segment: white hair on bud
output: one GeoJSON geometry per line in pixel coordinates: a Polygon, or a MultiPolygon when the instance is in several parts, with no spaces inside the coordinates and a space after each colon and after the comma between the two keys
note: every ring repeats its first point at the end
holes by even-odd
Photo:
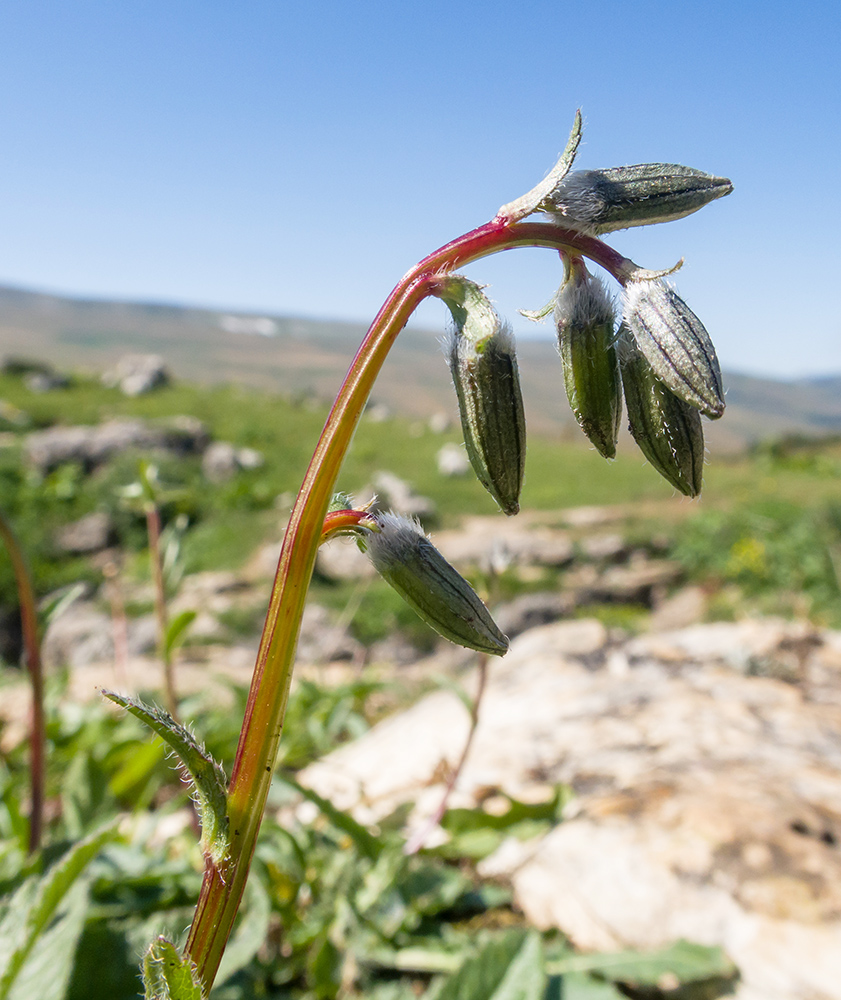
{"type": "Polygon", "coordinates": [[[563,224],[591,235],[595,235],[598,223],[605,210],[605,201],[601,183],[603,175],[599,170],[580,170],[571,172],[560,182],[546,200],[551,205],[550,214],[556,215],[563,224]]]}
{"type": "Polygon", "coordinates": [[[569,326],[584,327],[601,326],[614,323],[615,307],[613,298],[603,280],[596,276],[588,275],[585,281],[568,280],[560,289],[556,299],[554,314],[556,324],[559,328],[569,326]]]}
{"type": "Polygon", "coordinates": [[[516,351],[515,338],[510,323],[506,320],[500,320],[497,324],[493,334],[477,346],[470,338],[464,336],[455,324],[450,324],[445,337],[441,339],[442,349],[452,370],[458,363],[469,364],[477,359],[479,355],[492,348],[498,354],[514,355],[516,351]]]}
{"type": "Polygon", "coordinates": [[[377,568],[397,563],[405,563],[410,555],[416,552],[423,543],[432,545],[417,519],[406,517],[392,512],[376,513],[375,517],[379,530],[370,530],[366,537],[366,544],[372,560],[377,568]]]}

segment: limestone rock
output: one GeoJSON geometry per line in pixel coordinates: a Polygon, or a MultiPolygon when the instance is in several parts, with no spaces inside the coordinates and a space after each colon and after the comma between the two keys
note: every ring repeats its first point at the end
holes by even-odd
{"type": "Polygon", "coordinates": [[[65,552],[75,554],[87,554],[99,551],[107,547],[113,538],[114,526],[112,518],[106,512],[94,512],[76,521],[66,525],[57,532],[55,541],[58,548],[65,552]]]}
{"type": "Polygon", "coordinates": [[[335,622],[327,610],[319,605],[309,604],[304,613],[298,645],[297,654],[298,661],[305,664],[323,664],[339,661],[350,661],[360,666],[365,660],[365,648],[347,632],[347,628],[335,622]]]}
{"type": "Polygon", "coordinates": [[[549,591],[522,595],[502,605],[494,610],[494,619],[503,633],[512,639],[526,631],[558,620],[568,615],[574,606],[574,600],[569,594],[549,591]]]}
{"type": "Polygon", "coordinates": [[[476,566],[483,567],[496,563],[507,565],[533,565],[556,567],[567,565],[574,557],[574,545],[568,534],[542,525],[530,526],[528,522],[519,518],[502,520],[498,517],[476,517],[466,519],[460,530],[438,532],[433,540],[448,561],[459,567],[476,566]]]}
{"type": "Polygon", "coordinates": [[[381,511],[392,510],[403,515],[426,520],[434,519],[436,512],[435,504],[428,498],[416,494],[408,483],[389,471],[380,471],[373,478],[372,489],[361,494],[373,492],[377,498],[375,509],[381,511]]]}
{"type": "Polygon", "coordinates": [[[265,460],[259,451],[249,448],[240,448],[230,442],[218,441],[209,445],[205,451],[202,460],[202,470],[204,475],[210,482],[219,483],[231,480],[240,470],[251,470],[261,467],[265,460]]]}
{"type": "Polygon", "coordinates": [[[113,369],[105,373],[102,377],[103,384],[112,387],[118,387],[123,394],[133,397],[144,394],[169,383],[170,377],[163,358],[155,354],[128,354],[120,358],[113,369]]]}
{"type": "Polygon", "coordinates": [[[181,455],[200,451],[206,442],[207,432],[201,422],[192,417],[182,416],[160,424],[151,424],[139,419],[124,418],[112,420],[99,425],[58,426],[26,435],[25,450],[28,462],[42,474],[46,474],[65,462],[77,462],[88,471],[105,462],[115,455],[131,449],[144,450],[162,449],[181,455]]]}
{"type": "MultiPolygon", "coordinates": [[[[534,628],[515,639],[507,657],[491,666],[478,728],[452,804],[476,805],[493,787],[520,798],[549,783],[568,783],[576,793],[563,822],[538,842],[505,846],[481,864],[483,872],[511,878],[518,907],[538,926],[557,926],[583,948],[659,947],[681,937],[723,946],[741,969],[740,1000],[841,997],[841,704],[813,698],[810,686],[752,672],[757,657],[777,657],[804,627],[767,622],[704,626],[622,641],[595,622],[575,621],[534,628]]],[[[439,690],[307,769],[301,780],[366,822],[375,822],[405,801],[416,804],[409,830],[418,830],[439,800],[442,779],[460,754],[469,724],[467,711],[455,695],[439,690]]],[[[841,676],[841,638],[822,632],[815,641],[795,647],[803,655],[805,676],[841,676]]]]}
{"type": "Polygon", "coordinates": [[[70,380],[66,375],[52,371],[41,371],[37,372],[33,372],[25,377],[25,384],[30,391],[36,393],[43,393],[65,388],[70,384],[70,380]]]}
{"type": "Polygon", "coordinates": [[[316,563],[316,572],[325,579],[333,581],[373,579],[377,574],[368,556],[360,550],[354,539],[340,536],[332,539],[321,546],[318,551],[316,563]]]}
{"type": "Polygon", "coordinates": [[[454,443],[448,443],[437,452],[436,462],[439,473],[448,478],[460,477],[468,474],[470,470],[470,463],[464,448],[454,443]]]}

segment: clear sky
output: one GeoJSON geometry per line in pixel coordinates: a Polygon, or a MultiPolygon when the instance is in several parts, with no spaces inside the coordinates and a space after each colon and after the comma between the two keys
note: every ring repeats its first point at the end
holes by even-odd
{"type": "MultiPolygon", "coordinates": [[[[579,105],[585,115],[585,140],[576,165],[592,168],[663,159],[732,177],[736,192],[687,220],[608,237],[621,252],[654,269],[688,258],[676,287],[707,325],[726,368],[776,376],[841,373],[841,322],[838,311],[841,133],[841,9],[836,2],[593,2],[428,0],[414,3],[363,0],[5,0],[0,7],[0,282],[87,296],[120,297],[368,321],[400,275],[429,251],[492,217],[499,206],[534,185],[554,163],[579,105]]],[[[504,254],[470,268],[507,314],[544,304],[559,281],[558,260],[547,250],[504,254]]],[[[426,305],[418,323],[441,323],[440,305],[426,305]]]]}

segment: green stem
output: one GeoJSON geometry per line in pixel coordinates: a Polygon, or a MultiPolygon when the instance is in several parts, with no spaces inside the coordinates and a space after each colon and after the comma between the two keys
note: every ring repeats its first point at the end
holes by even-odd
{"type": "Polygon", "coordinates": [[[23,551],[10,525],[0,511],[0,534],[9,553],[15,576],[20,608],[22,631],[27,664],[32,690],[30,751],[30,812],[28,845],[30,853],[34,853],[40,846],[43,828],[45,776],[45,723],[43,674],[37,624],[37,614],[34,592],[23,551]]]}
{"type": "Polygon", "coordinates": [[[157,623],[159,655],[163,666],[164,694],[168,712],[174,720],[178,721],[178,701],[176,691],[172,655],[167,640],[168,616],[163,566],[160,542],[161,526],[160,513],[156,504],[148,501],[145,506],[145,510],[151,567],[155,599],[155,608],[157,623]]]}
{"type": "Polygon", "coordinates": [[[232,846],[227,860],[217,867],[208,860],[197,908],[184,950],[196,967],[204,989],[210,992],[245,886],[269,790],[284,719],[300,625],[324,521],[339,470],[375,380],[394,341],[420,302],[433,291],[439,275],[494,253],[522,246],[539,246],[585,254],[621,281],[628,275],[630,262],[601,241],[550,223],[519,223],[511,225],[496,219],[433,252],[405,275],[380,309],[352,363],[329,414],[293,510],[285,534],[246,709],[229,791],[228,810],[232,846]]]}

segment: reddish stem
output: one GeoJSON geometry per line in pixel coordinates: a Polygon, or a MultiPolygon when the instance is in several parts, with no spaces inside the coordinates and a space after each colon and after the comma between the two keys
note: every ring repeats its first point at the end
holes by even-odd
{"type": "Polygon", "coordinates": [[[40,846],[43,830],[45,775],[45,747],[46,743],[43,674],[38,633],[35,598],[30,576],[22,548],[4,515],[0,511],[0,534],[9,553],[15,576],[20,606],[21,623],[26,659],[32,690],[30,754],[30,812],[28,845],[30,853],[34,853],[40,846]]]}
{"type": "Polygon", "coordinates": [[[231,845],[229,856],[220,868],[208,862],[194,919],[184,950],[196,967],[205,991],[210,990],[243,893],[267,797],[283,724],[300,624],[324,520],[339,470],[375,380],[392,345],[418,304],[433,291],[436,276],[494,253],[522,246],[539,246],[582,253],[624,282],[633,264],[601,241],[550,223],[515,223],[494,220],[434,251],[405,275],[384,303],[353,360],[325,424],[287,526],[248,699],[228,796],[231,845]]]}

